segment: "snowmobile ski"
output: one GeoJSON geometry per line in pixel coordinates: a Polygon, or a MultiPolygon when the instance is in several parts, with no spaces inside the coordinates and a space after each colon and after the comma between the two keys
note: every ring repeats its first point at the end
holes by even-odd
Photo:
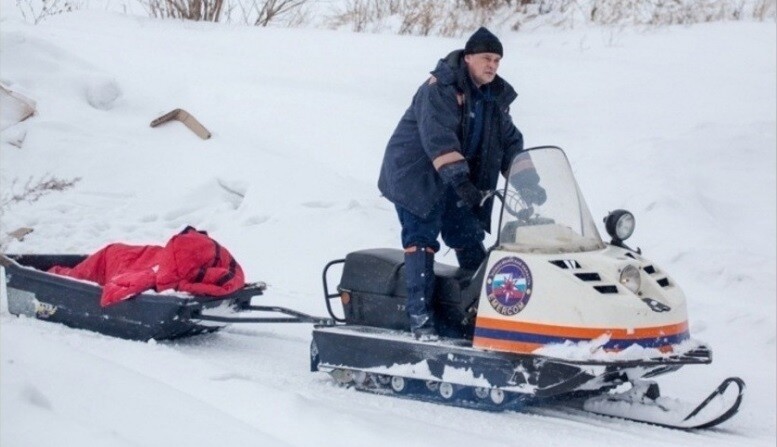
{"type": "Polygon", "coordinates": [[[700,403],[696,404],[660,395],[657,383],[650,381],[637,381],[629,391],[615,394],[603,394],[583,400],[580,410],[585,413],[607,416],[676,429],[690,430],[711,428],[728,420],[737,413],[742,402],[745,385],[743,380],[738,377],[731,377],[726,379],[705,399],[700,403]]]}

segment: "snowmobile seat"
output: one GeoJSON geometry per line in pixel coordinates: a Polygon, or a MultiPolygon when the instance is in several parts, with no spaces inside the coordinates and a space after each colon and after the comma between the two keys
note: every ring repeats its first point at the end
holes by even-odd
{"type": "MultiPolygon", "coordinates": [[[[346,323],[381,327],[402,330],[409,330],[409,322],[405,309],[405,305],[407,293],[405,283],[404,254],[403,250],[382,248],[361,250],[347,254],[345,262],[341,282],[338,288],[341,293],[347,292],[348,299],[344,301],[346,323]]],[[[444,335],[454,337],[466,337],[474,324],[474,309],[479,293],[478,278],[482,278],[482,267],[473,277],[473,272],[435,262],[434,269],[435,274],[434,311],[438,332],[444,335]]]]}

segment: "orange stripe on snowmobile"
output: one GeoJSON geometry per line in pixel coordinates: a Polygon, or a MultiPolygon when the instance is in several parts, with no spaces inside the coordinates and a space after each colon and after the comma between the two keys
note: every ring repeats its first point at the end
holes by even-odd
{"type": "Polygon", "coordinates": [[[688,331],[688,325],[687,321],[675,324],[663,326],[630,329],[618,328],[586,328],[511,321],[478,316],[475,327],[487,329],[495,329],[516,332],[580,339],[594,339],[606,333],[613,338],[630,340],[635,339],[654,338],[678,335],[688,331]]]}
{"type": "MultiPolygon", "coordinates": [[[[477,348],[498,351],[525,354],[529,354],[544,346],[543,344],[522,342],[498,339],[494,339],[485,337],[476,337],[473,338],[473,346],[477,348]]],[[[670,344],[657,347],[658,350],[663,353],[670,353],[674,351],[673,345],[670,344]]],[[[602,348],[607,352],[618,352],[622,350],[617,348],[602,348]]]]}
{"type": "Polygon", "coordinates": [[[628,330],[620,328],[585,328],[550,325],[502,320],[484,317],[478,317],[473,340],[473,346],[479,348],[518,353],[530,353],[542,346],[561,343],[590,341],[606,334],[610,338],[602,347],[605,351],[616,352],[635,344],[648,348],[658,349],[662,352],[672,352],[674,344],[680,343],[688,338],[687,322],[669,325],[628,330]]]}
{"type": "Polygon", "coordinates": [[[505,340],[501,340],[482,337],[474,337],[473,342],[474,347],[499,351],[519,353],[530,353],[542,347],[542,344],[529,343],[505,340]]]}

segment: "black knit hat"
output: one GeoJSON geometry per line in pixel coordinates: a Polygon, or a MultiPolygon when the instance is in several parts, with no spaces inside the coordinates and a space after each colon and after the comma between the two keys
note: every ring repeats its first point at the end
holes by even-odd
{"type": "Polygon", "coordinates": [[[501,43],[497,37],[487,29],[484,27],[480,27],[469,39],[465,45],[464,54],[489,53],[496,53],[503,57],[503,48],[501,43]]]}

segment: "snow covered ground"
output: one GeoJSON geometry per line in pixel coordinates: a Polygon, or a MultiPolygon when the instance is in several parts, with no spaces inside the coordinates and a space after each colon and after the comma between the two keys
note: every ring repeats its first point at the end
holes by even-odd
{"type": "MultiPolygon", "coordinates": [[[[9,315],[4,297],[0,306],[0,443],[4,446],[243,445],[502,446],[507,445],[762,446],[775,445],[776,221],[776,24],[743,22],[639,31],[590,29],[501,34],[506,53],[500,72],[520,93],[512,113],[529,146],[551,144],[565,148],[594,216],[619,207],[635,212],[638,226],[632,241],[674,277],[688,295],[692,335],[713,345],[713,365],[685,368],[660,380],[665,394],[700,399],[725,376],[740,375],[749,385],[740,414],[716,430],[688,433],[603,418],[556,418],[539,412],[492,414],[364,394],[334,386],[325,375],[308,373],[309,325],[248,325],[174,342],[130,342],[9,315]]],[[[398,246],[399,229],[392,206],[377,192],[376,180],[384,145],[414,92],[438,58],[463,45],[463,40],[171,22],[93,11],[60,15],[34,27],[15,20],[3,1],[0,41],[0,81],[37,102],[38,115],[0,133],[0,186],[5,196],[14,181],[48,174],[63,179],[82,178],[73,189],[2,209],[1,234],[25,225],[36,230],[22,242],[11,242],[8,253],[89,253],[112,241],[161,244],[188,224],[207,231],[237,256],[250,279],[271,284],[262,301],[325,315],[319,275],[325,263],[358,248],[398,246]],[[150,120],[179,106],[193,113],[214,135],[205,142],[177,122],[151,129],[150,120]]],[[[455,265],[452,252],[439,259],[455,265]]]]}

